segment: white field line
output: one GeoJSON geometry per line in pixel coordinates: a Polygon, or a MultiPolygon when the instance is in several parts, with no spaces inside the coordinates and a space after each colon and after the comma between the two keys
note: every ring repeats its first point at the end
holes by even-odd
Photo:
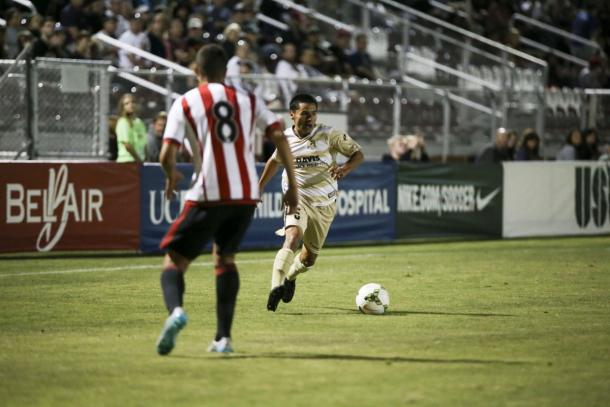
{"type": "MultiPolygon", "coordinates": [[[[161,270],[161,257],[158,262],[159,263],[147,265],[142,264],[127,266],[105,267],[79,268],[74,269],[54,270],[35,272],[11,273],[0,273],[0,278],[5,277],[25,276],[48,275],[55,275],[77,273],[108,272],[134,270],[161,270]]],[[[356,258],[377,257],[386,255],[388,254],[347,254],[343,255],[332,255],[324,256],[324,258],[356,258]]],[[[273,263],[273,258],[265,259],[251,259],[237,260],[238,266],[242,264],[248,264],[273,263]]],[[[195,262],[189,267],[210,267],[215,264],[212,262],[195,262]]]]}

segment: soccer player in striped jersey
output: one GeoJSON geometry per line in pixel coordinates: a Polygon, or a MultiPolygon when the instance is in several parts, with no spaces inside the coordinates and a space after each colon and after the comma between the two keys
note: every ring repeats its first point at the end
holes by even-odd
{"type": "Polygon", "coordinates": [[[260,196],[254,157],[254,125],[257,120],[265,125],[267,133],[276,144],[278,155],[288,170],[288,188],[285,198],[287,205],[296,207],[298,200],[292,157],[278,117],[253,95],[224,84],[227,57],[223,49],[217,45],[206,45],[199,50],[196,60],[199,85],[175,101],[169,112],[160,159],[166,180],[165,197],[171,200],[181,176],[176,167],[176,152],[187,139],[193,151],[194,171],[192,184],[186,195],[185,206],[161,242],[160,247],[166,250],[161,278],[161,285],[165,304],[169,313],[157,342],[157,352],[162,355],[168,354],[175,345],[177,335],[187,322],[187,316],[182,307],[185,288],[184,275],[190,263],[201,253],[208,242],[212,239],[216,278],[216,305],[217,327],[216,335],[208,348],[211,352],[232,352],[231,329],[239,284],[239,280],[235,257],[242,239],[249,225],[260,196]]]}
{"type": "MultiPolygon", "coordinates": [[[[286,237],[282,248],[277,252],[272,271],[271,290],[268,298],[267,309],[274,312],[280,301],[290,302],[294,295],[296,285],[295,281],[298,275],[307,271],[314,265],[322,247],[336,212],[336,202],[338,191],[337,180],[344,177],[362,163],[364,159],[360,146],[347,134],[325,125],[316,123],[318,106],[314,97],[307,94],[297,94],[291,101],[289,107],[293,126],[284,132],[295,161],[295,176],[298,187],[299,203],[296,210],[288,205],[283,228],[279,232],[286,237]],[[348,159],[342,165],[338,165],[336,159],[337,154],[344,155],[348,159]],[[294,255],[302,239],[303,244],[299,253],[294,255]]],[[[282,164],[280,151],[276,150],[266,164],[259,181],[261,193],[266,185],[282,164]]],[[[283,174],[282,185],[283,191],[287,192],[290,184],[290,169],[283,174]]]]}

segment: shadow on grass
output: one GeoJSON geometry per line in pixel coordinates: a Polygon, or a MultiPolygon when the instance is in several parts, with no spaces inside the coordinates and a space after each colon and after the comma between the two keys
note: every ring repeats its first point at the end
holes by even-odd
{"type": "MultiPolygon", "coordinates": [[[[424,358],[393,356],[379,356],[361,355],[339,354],[330,354],[316,353],[312,354],[304,353],[271,353],[249,354],[238,354],[223,355],[195,356],[195,358],[206,359],[214,359],[226,361],[234,360],[257,359],[318,360],[380,362],[388,364],[395,363],[419,363],[442,364],[467,364],[490,365],[498,364],[501,365],[522,365],[530,362],[506,360],[498,360],[470,359],[466,358],[462,359],[424,358]]],[[[175,355],[171,357],[192,359],[194,356],[180,355],[175,355]]]]}
{"type": "MultiPolygon", "coordinates": [[[[490,313],[458,313],[450,312],[428,311],[395,310],[391,309],[387,313],[377,317],[407,316],[408,315],[437,315],[458,316],[481,317],[515,317],[516,315],[512,314],[490,313]]],[[[294,315],[298,316],[315,315],[347,314],[361,314],[361,311],[351,308],[329,307],[318,307],[318,308],[337,311],[342,311],[340,312],[283,312],[279,311],[278,314],[285,315],[294,315]]]]}

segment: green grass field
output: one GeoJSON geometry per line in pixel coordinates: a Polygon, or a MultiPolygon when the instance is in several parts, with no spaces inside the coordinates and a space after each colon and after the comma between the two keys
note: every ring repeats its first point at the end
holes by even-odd
{"type": "Polygon", "coordinates": [[[236,353],[227,357],[204,352],[215,328],[213,274],[209,256],[201,256],[187,274],[186,310],[191,318],[171,356],[159,357],[154,346],[165,316],[159,285],[160,257],[115,256],[97,257],[0,257],[0,406],[99,406],[401,406],[610,406],[610,241],[609,237],[415,244],[325,249],[313,270],[299,278],[294,302],[280,305],[276,314],[265,310],[274,251],[240,253],[241,288],[233,335],[236,353]],[[381,282],[391,293],[390,312],[383,316],[366,316],[355,310],[354,297],[360,286],[368,282],[381,282]]]}

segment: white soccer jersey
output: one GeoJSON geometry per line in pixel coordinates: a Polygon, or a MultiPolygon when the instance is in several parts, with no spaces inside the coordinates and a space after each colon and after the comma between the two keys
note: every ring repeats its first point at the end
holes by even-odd
{"type": "Polygon", "coordinates": [[[168,115],[167,125],[164,134],[164,142],[173,142],[181,145],[187,137],[191,146],[198,146],[198,150],[193,153],[195,181],[186,196],[186,200],[203,202],[255,204],[259,198],[258,178],[255,165],[254,150],[255,124],[257,120],[269,130],[280,126],[279,118],[252,94],[218,83],[212,83],[201,85],[189,91],[174,102],[168,115]]]}
{"type": "MultiPolygon", "coordinates": [[[[291,127],[284,132],[295,160],[295,176],[298,187],[299,198],[307,201],[314,206],[325,206],[333,203],[336,199],[338,188],[337,181],[333,179],[330,173],[330,168],[336,164],[336,156],[338,152],[348,158],[362,148],[348,135],[325,125],[320,124],[315,127],[307,137],[299,138],[291,127]]],[[[282,187],[285,193],[287,189],[287,178],[285,170],[282,177],[282,187]]],[[[276,150],[271,158],[281,163],[276,150]]]]}

